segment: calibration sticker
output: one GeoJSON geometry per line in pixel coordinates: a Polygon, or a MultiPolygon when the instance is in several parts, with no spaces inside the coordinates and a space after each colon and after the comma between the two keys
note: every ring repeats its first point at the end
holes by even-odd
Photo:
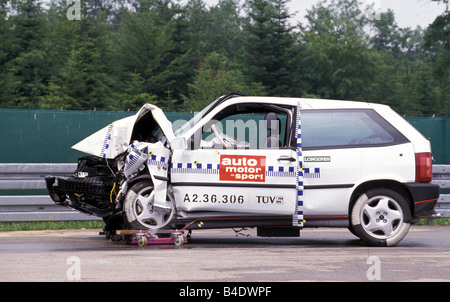
{"type": "Polygon", "coordinates": [[[266,156],[232,155],[220,155],[220,181],[235,181],[258,182],[265,182],[266,168],[266,156]]]}

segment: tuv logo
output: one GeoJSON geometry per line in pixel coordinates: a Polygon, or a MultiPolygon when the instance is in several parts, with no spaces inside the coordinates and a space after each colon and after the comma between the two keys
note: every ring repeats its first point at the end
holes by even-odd
{"type": "Polygon", "coordinates": [[[257,182],[265,182],[266,166],[266,156],[254,156],[232,155],[221,155],[220,160],[220,181],[234,181],[257,182]]]}

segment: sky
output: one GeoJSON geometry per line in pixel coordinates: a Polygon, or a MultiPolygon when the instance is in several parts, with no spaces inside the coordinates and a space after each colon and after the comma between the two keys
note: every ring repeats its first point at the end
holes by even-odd
{"type": "MultiPolygon", "coordinates": [[[[397,23],[402,28],[411,27],[409,28],[415,29],[418,25],[425,29],[434,21],[436,17],[445,12],[446,6],[445,4],[438,2],[434,2],[430,0],[359,0],[364,4],[368,5],[373,3],[375,9],[379,12],[384,12],[390,9],[394,11],[397,23]]],[[[294,25],[296,20],[300,21],[304,21],[304,16],[307,10],[311,8],[315,4],[319,2],[319,0],[291,0],[289,4],[290,10],[291,13],[298,12],[295,16],[294,25]]],[[[203,0],[208,5],[216,5],[219,0],[203,0]]]]}

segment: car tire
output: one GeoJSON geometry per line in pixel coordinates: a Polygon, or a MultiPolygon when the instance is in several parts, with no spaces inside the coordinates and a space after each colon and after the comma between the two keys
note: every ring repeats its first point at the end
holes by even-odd
{"type": "Polygon", "coordinates": [[[173,208],[169,211],[163,211],[153,207],[153,201],[152,197],[154,193],[154,189],[153,184],[149,181],[142,181],[133,185],[128,191],[125,196],[123,205],[125,217],[129,229],[139,230],[158,229],[163,228],[172,221],[174,213],[174,199],[168,194],[167,201],[173,208]]]}
{"type": "Polygon", "coordinates": [[[357,199],[351,210],[350,221],[350,227],[355,235],[367,244],[371,246],[393,246],[402,240],[406,235],[410,228],[411,209],[406,198],[394,190],[382,188],[375,188],[367,191],[357,199]]]}

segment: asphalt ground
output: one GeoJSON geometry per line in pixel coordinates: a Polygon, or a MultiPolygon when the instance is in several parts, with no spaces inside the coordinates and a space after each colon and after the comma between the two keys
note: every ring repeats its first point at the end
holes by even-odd
{"type": "MultiPolygon", "coordinates": [[[[179,247],[172,244],[151,245],[141,248],[136,245],[112,242],[99,235],[99,230],[72,230],[0,232],[0,282],[7,282],[111,282],[176,282],[180,292],[185,289],[180,287],[185,282],[219,282],[223,284],[244,284],[248,282],[298,282],[309,281],[322,282],[333,281],[372,282],[421,281],[442,282],[450,281],[450,226],[413,226],[407,236],[395,247],[383,248],[366,246],[346,229],[303,229],[300,238],[258,238],[254,229],[235,231],[230,229],[194,231],[189,242],[179,247]]],[[[217,294],[225,295],[225,290],[218,290],[217,294]]],[[[235,287],[235,295],[239,294],[240,287],[235,287]]]]}

